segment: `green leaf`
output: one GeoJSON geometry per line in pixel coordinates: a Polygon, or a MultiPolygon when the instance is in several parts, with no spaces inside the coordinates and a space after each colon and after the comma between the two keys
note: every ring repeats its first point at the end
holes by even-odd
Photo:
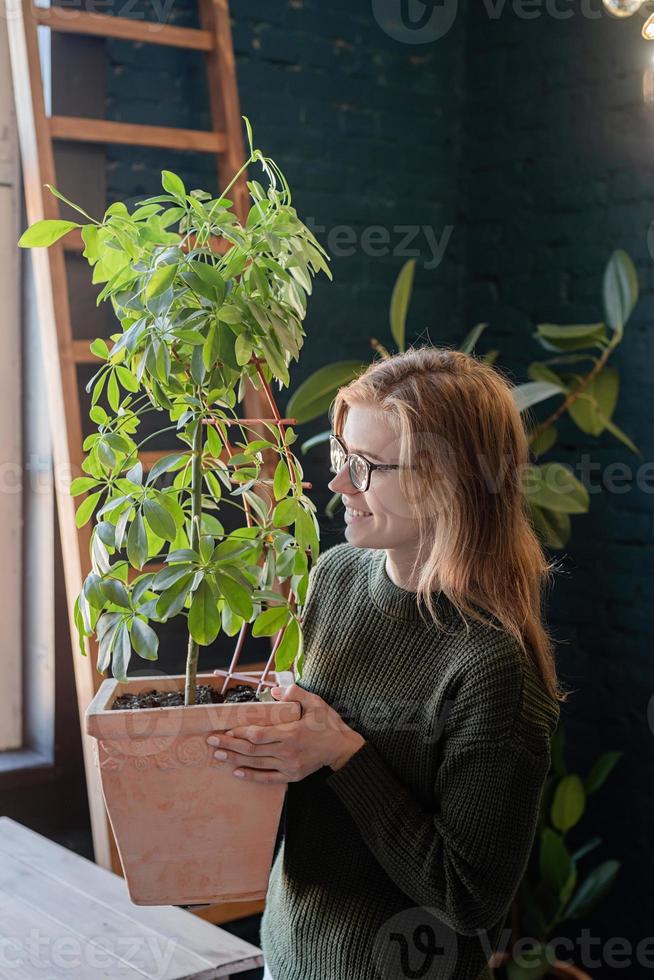
{"type": "Polygon", "coordinates": [[[484,330],[488,327],[488,323],[479,323],[467,334],[459,348],[459,351],[466,353],[472,353],[478,341],[484,330]]]}
{"type": "Polygon", "coordinates": [[[540,842],[539,861],[541,874],[554,894],[558,896],[564,890],[575,886],[570,884],[571,876],[575,874],[574,864],[561,836],[547,826],[543,831],[540,842]]]}
{"type": "Polygon", "coordinates": [[[389,315],[391,332],[400,352],[404,352],[405,348],[406,318],[412,292],[416,260],[412,258],[405,263],[398,276],[393,289],[390,305],[389,315]]]}
{"type": "Polygon", "coordinates": [[[538,326],[535,336],[546,349],[556,351],[571,351],[583,349],[597,345],[601,345],[607,341],[607,333],[605,324],[601,323],[574,325],[565,326],[545,323],[538,326]]]}
{"type": "Polygon", "coordinates": [[[621,430],[612,420],[606,420],[606,429],[617,438],[633,452],[637,455],[642,456],[642,454],[638,448],[633,442],[628,435],[621,430]]]}
{"type": "Polygon", "coordinates": [[[275,634],[288,623],[291,613],[286,605],[281,605],[275,607],[269,608],[258,615],[252,627],[252,636],[267,636],[275,634]]]}
{"type": "Polygon", "coordinates": [[[70,486],[70,496],[76,496],[85,492],[98,485],[99,481],[92,477],[78,477],[73,480],[70,486]]]}
{"type": "Polygon", "coordinates": [[[587,490],[566,466],[558,462],[551,462],[538,466],[529,466],[525,474],[524,488],[529,501],[546,510],[565,513],[586,513],[589,509],[589,495],[587,490]]]}
{"type": "Polygon", "coordinates": [[[250,155],[252,155],[254,151],[253,142],[253,134],[251,125],[249,120],[247,116],[241,115],[244,122],[247,134],[249,147],[250,151],[250,155]]]}
{"type": "Polygon", "coordinates": [[[277,527],[285,527],[291,524],[298,518],[301,508],[296,497],[282,499],[275,507],[273,513],[273,524],[277,527]]]}
{"type": "Polygon", "coordinates": [[[339,388],[347,384],[365,370],[366,365],[359,361],[342,361],[329,364],[319,369],[311,375],[294,391],[287,404],[285,412],[286,416],[295,418],[298,424],[309,422],[327,412],[339,388]]]}
{"type": "Polygon", "coordinates": [[[113,603],[123,608],[129,609],[131,605],[129,593],[123,582],[114,577],[109,577],[102,580],[100,587],[108,600],[113,603]]]}
{"type": "Polygon", "coordinates": [[[233,325],[242,323],[244,314],[239,308],[233,305],[227,304],[221,307],[217,315],[219,320],[233,325]]]}
{"type": "Polygon", "coordinates": [[[577,824],[585,809],[586,795],[582,781],[578,775],[574,774],[564,777],[557,786],[551,808],[551,821],[558,830],[565,832],[577,824]]]}
{"type": "Polygon", "coordinates": [[[186,199],[186,189],[184,184],[180,177],[174,173],[167,170],[162,170],[162,185],[165,190],[177,198],[186,199]]]}
{"type": "Polygon", "coordinates": [[[556,443],[558,436],[557,427],[550,423],[542,432],[531,441],[530,446],[531,450],[535,456],[540,456],[545,454],[556,443]]]}
{"type": "Polygon", "coordinates": [[[207,582],[203,579],[192,597],[188,620],[189,631],[194,641],[203,646],[211,644],[216,638],[219,632],[221,620],[217,600],[207,582]]]}
{"type": "Polygon", "coordinates": [[[291,485],[291,480],[287,464],[284,459],[280,459],[276,467],[273,480],[273,488],[275,499],[280,500],[286,497],[291,485]]]}
{"type": "Polygon", "coordinates": [[[170,513],[158,502],[150,498],[146,498],[143,503],[143,508],[145,519],[155,535],[169,541],[173,541],[176,535],[176,525],[174,520],[170,513]]]}
{"type": "Polygon", "coordinates": [[[174,453],[157,460],[149,471],[145,484],[151,484],[160,476],[165,473],[180,468],[186,461],[189,458],[187,453],[174,453]]]}
{"type": "Polygon", "coordinates": [[[638,300],[639,292],[638,276],[633,262],[628,254],[622,250],[617,250],[612,255],[605,270],[603,282],[603,296],[606,319],[610,327],[620,336],[638,300]]]}
{"type": "Polygon", "coordinates": [[[310,550],[313,557],[313,561],[317,560],[319,547],[319,530],[317,526],[317,520],[314,514],[300,505],[296,519],[295,530],[295,535],[299,545],[304,550],[310,550]]]}
{"type": "MultiPolygon", "coordinates": [[[[56,188],[47,182],[45,185],[54,196],[85,217],[90,221],[94,223],[94,219],[78,205],[67,198],[56,188]]],[[[90,227],[95,227],[95,222],[94,224],[90,227]]]]}
{"type": "Polygon", "coordinates": [[[113,370],[109,377],[107,388],[107,398],[110,406],[113,410],[117,414],[120,402],[120,393],[115,373],[113,370]]]}
{"type": "Polygon", "coordinates": [[[97,609],[101,609],[105,606],[106,598],[102,588],[102,578],[98,574],[91,572],[87,576],[84,582],[83,589],[83,593],[90,605],[97,609]]]}
{"type": "Polygon", "coordinates": [[[99,491],[89,495],[82,502],[76,512],[76,526],[79,528],[86,524],[91,517],[103,491],[99,491]]]}
{"type": "Polygon", "coordinates": [[[108,668],[110,661],[113,644],[118,630],[123,620],[123,614],[114,612],[101,615],[97,624],[97,635],[99,643],[97,670],[101,673],[108,668]]]}
{"type": "Polygon", "coordinates": [[[220,348],[220,337],[218,329],[218,324],[215,322],[210,325],[208,333],[203,345],[202,356],[204,365],[207,371],[211,371],[215,363],[219,360],[220,348]]]}
{"type": "Polygon", "coordinates": [[[594,792],[600,788],[622,755],[622,751],[610,751],[600,756],[594,764],[584,782],[585,788],[587,794],[594,792]]]}
{"type": "Polygon", "coordinates": [[[545,947],[540,945],[533,948],[527,948],[520,951],[520,962],[509,960],[506,969],[508,980],[542,980],[550,974],[551,966],[545,947]]]}
{"type": "Polygon", "coordinates": [[[188,561],[183,563],[162,569],[155,574],[152,583],[152,588],[156,591],[162,591],[168,588],[191,571],[194,571],[193,567],[188,561]]]}
{"type": "Polygon", "coordinates": [[[243,586],[227,575],[217,570],[213,574],[220,592],[225,598],[232,611],[247,621],[251,619],[253,612],[253,606],[250,594],[243,586]]]}
{"type": "Polygon", "coordinates": [[[127,681],[127,674],[131,653],[131,645],[129,632],[125,623],[122,623],[117,631],[113,645],[112,654],[112,673],[115,678],[120,681],[127,681]]]}
{"type": "MultiPolygon", "coordinates": [[[[274,333],[270,333],[266,336],[261,334],[258,338],[258,343],[266,359],[268,365],[274,375],[284,386],[288,386],[290,379],[287,366],[283,355],[279,347],[279,344],[274,333]]],[[[232,359],[236,366],[235,354],[232,359]]]]}
{"type": "Polygon", "coordinates": [[[127,555],[131,565],[135,568],[141,569],[147,560],[148,556],[148,545],[146,531],[142,515],[141,510],[137,508],[135,517],[130,526],[127,538],[127,555]]]}
{"type": "Polygon", "coordinates": [[[530,500],[529,507],[534,524],[543,544],[550,548],[561,549],[565,547],[570,537],[571,529],[571,522],[568,513],[554,511],[546,508],[542,508],[530,500]]]}
{"type": "Polygon", "coordinates": [[[98,232],[98,228],[94,225],[85,225],[80,232],[85,246],[82,254],[87,260],[93,266],[97,261],[99,257],[99,251],[100,237],[98,232]]]}
{"type": "Polygon", "coordinates": [[[567,386],[557,374],[545,364],[541,362],[535,361],[530,364],[527,370],[528,375],[532,381],[545,381],[559,387],[562,392],[567,393],[567,386]]]}
{"type": "Polygon", "coordinates": [[[199,287],[197,291],[214,303],[221,304],[225,296],[226,289],[226,285],[224,280],[217,268],[212,263],[196,260],[190,260],[185,266],[192,272],[199,287]]]}
{"type": "Polygon", "coordinates": [[[584,432],[597,437],[604,430],[614,411],[617,403],[619,388],[619,376],[616,370],[610,367],[606,367],[588,383],[578,397],[568,408],[568,412],[577,426],[584,432]]]}
{"type": "Polygon", "coordinates": [[[275,669],[278,671],[289,670],[296,659],[302,648],[302,638],[300,628],[297,620],[293,617],[288,624],[284,632],[284,634],[275,651],[275,669]]]}
{"type": "Polygon", "coordinates": [[[178,270],[177,264],[158,266],[150,276],[145,291],[145,295],[146,301],[154,298],[160,295],[164,292],[172,285],[178,270]]]}
{"type": "Polygon", "coordinates": [[[514,387],[510,390],[517,407],[520,412],[555,395],[561,395],[561,390],[560,385],[555,385],[547,381],[536,381],[525,383],[514,387]]]}
{"type": "Polygon", "coordinates": [[[131,392],[135,392],[139,391],[139,383],[135,376],[128,369],[121,365],[117,365],[115,370],[118,378],[122,386],[127,390],[131,392]]]}
{"type": "Polygon", "coordinates": [[[139,656],[150,661],[156,660],[158,656],[158,647],[159,641],[156,632],[145,622],[136,616],[131,623],[130,633],[132,646],[139,656]]]}
{"type": "Polygon", "coordinates": [[[246,334],[240,334],[236,337],[234,350],[237,364],[241,367],[248,363],[253,353],[253,348],[252,344],[248,339],[246,334]]]}
{"type": "Polygon", "coordinates": [[[23,248],[48,247],[57,241],[73,229],[82,226],[75,222],[57,219],[46,219],[35,222],[25,231],[18,241],[18,245],[23,248]]]}
{"type": "Polygon", "coordinates": [[[567,918],[584,918],[604,895],[608,892],[615,878],[620,867],[620,862],[613,860],[608,860],[593,870],[582,883],[570,902],[565,912],[567,918]]]}
{"type": "Polygon", "coordinates": [[[90,345],[90,351],[95,355],[105,360],[109,357],[109,352],[107,344],[105,340],[101,338],[96,338],[90,345]]]}
{"type": "Polygon", "coordinates": [[[157,601],[156,606],[157,615],[162,619],[166,620],[175,616],[182,610],[196,574],[195,572],[190,572],[180,578],[160,595],[157,601]]]}

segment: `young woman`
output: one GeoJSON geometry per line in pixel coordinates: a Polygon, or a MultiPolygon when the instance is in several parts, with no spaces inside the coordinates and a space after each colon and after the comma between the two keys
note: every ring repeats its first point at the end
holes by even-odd
{"type": "Polygon", "coordinates": [[[521,480],[528,457],[527,437],[506,378],[481,360],[453,350],[420,347],[375,363],[338,393],[331,410],[332,491],[340,491],[345,505],[346,541],[324,552],[312,568],[303,614],[305,664],[300,683],[272,694],[302,703],[301,720],[280,726],[238,729],[219,741],[235,776],[256,781],[288,783],[282,841],[272,869],[261,933],[268,979],[285,980],[400,980],[405,977],[469,980],[491,976],[486,963],[496,948],[506,948],[505,920],[533,845],[542,788],[550,765],[550,742],[565,695],[557,681],[551,640],[542,622],[541,598],[552,571],[528,520],[521,480]]]}

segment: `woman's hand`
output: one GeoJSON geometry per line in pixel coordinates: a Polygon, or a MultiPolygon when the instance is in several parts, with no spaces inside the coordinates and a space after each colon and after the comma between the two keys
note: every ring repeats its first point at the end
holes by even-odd
{"type": "Polygon", "coordinates": [[[206,739],[210,745],[219,747],[213,756],[233,768],[232,775],[262,783],[285,783],[299,781],[327,764],[336,771],[366,742],[364,738],[346,724],[337,712],[318,696],[307,691],[298,685],[293,684],[288,687],[271,688],[272,696],[279,701],[298,701],[302,706],[302,716],[298,721],[268,726],[249,725],[235,728],[229,732],[216,732],[206,739]]]}

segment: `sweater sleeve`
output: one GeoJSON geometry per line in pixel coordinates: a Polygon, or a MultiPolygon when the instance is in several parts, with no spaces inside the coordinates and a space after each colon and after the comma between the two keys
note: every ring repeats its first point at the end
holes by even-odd
{"type": "Polygon", "coordinates": [[[473,935],[494,925],[507,911],[526,868],[535,835],[540,799],[550,760],[549,742],[541,755],[535,755],[512,736],[498,743],[476,740],[449,754],[440,766],[434,792],[434,806],[426,809],[400,780],[369,740],[343,766],[329,775],[326,781],[351,814],[363,839],[392,881],[418,906],[433,908],[440,919],[461,935],[473,935]]]}

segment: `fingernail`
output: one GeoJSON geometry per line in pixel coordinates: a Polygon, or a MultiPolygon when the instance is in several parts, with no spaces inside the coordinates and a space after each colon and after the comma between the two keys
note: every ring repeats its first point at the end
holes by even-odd
{"type": "Polygon", "coordinates": [[[215,758],[223,760],[227,758],[227,753],[222,750],[218,750],[213,753],[213,754],[215,758]]]}
{"type": "Polygon", "coordinates": [[[276,686],[271,688],[271,693],[278,694],[283,691],[283,687],[281,686],[276,686]]]}
{"type": "Polygon", "coordinates": [[[233,771],[233,775],[237,777],[242,778],[244,777],[244,773],[241,769],[237,769],[233,771]]]}
{"type": "Polygon", "coordinates": [[[215,745],[220,745],[220,739],[215,736],[211,736],[207,738],[207,740],[208,744],[215,745]]]}

